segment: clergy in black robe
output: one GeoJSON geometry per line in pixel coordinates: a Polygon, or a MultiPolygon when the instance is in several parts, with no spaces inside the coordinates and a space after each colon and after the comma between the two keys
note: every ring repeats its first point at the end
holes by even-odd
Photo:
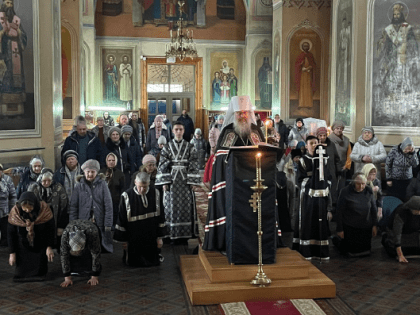
{"type": "Polygon", "coordinates": [[[263,133],[256,124],[255,117],[249,97],[243,96],[232,97],[229,110],[226,116],[225,123],[218,140],[212,173],[211,182],[211,190],[208,196],[209,201],[208,206],[208,211],[205,228],[205,238],[203,246],[203,250],[215,250],[226,251],[226,166],[226,161],[230,147],[241,146],[253,146],[265,141],[263,133]]]}
{"type": "Polygon", "coordinates": [[[318,144],[317,138],[313,136],[308,136],[306,140],[307,153],[299,160],[298,169],[298,183],[300,188],[299,197],[300,201],[294,234],[292,248],[299,251],[307,260],[316,259],[329,260],[329,230],[327,217],[327,213],[331,211],[332,207],[330,192],[330,186],[328,170],[326,165],[328,157],[324,146],[318,144]],[[320,162],[322,158],[323,170],[320,170],[320,162]],[[320,151],[324,157],[321,157],[320,151]]]}
{"type": "Polygon", "coordinates": [[[161,151],[155,186],[162,186],[164,193],[164,200],[165,220],[168,234],[164,237],[168,237],[172,240],[182,243],[186,243],[189,239],[198,234],[197,221],[197,215],[195,206],[194,193],[191,186],[201,184],[201,176],[199,173],[197,152],[192,144],[183,139],[184,127],[182,123],[178,121],[173,125],[173,131],[175,138],[166,144],[161,151]]]}
{"type": "Polygon", "coordinates": [[[114,240],[125,243],[122,247],[126,250],[124,253],[123,260],[127,265],[135,267],[143,267],[156,266],[160,264],[159,255],[163,243],[162,238],[165,234],[165,219],[159,191],[154,186],[150,186],[150,176],[144,172],[139,172],[136,177],[134,187],[124,192],[120,202],[120,210],[117,224],[115,228],[114,240]]]}

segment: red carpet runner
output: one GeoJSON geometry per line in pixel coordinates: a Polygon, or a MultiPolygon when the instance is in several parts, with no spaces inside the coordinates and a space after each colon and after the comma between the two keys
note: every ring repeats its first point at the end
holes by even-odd
{"type": "Polygon", "coordinates": [[[289,315],[325,315],[322,309],[311,299],[297,299],[295,300],[282,300],[271,302],[247,302],[231,303],[221,304],[220,307],[221,314],[226,315],[289,315]]]}

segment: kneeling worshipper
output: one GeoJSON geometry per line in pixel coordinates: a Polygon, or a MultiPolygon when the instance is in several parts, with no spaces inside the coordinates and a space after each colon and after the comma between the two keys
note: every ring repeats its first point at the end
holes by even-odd
{"type": "Polygon", "coordinates": [[[163,258],[160,254],[160,249],[163,244],[162,238],[165,234],[165,218],[159,190],[150,185],[150,175],[144,172],[139,172],[136,176],[135,183],[135,187],[128,190],[123,193],[121,198],[118,222],[115,229],[114,239],[118,242],[122,242],[124,251],[123,262],[129,266],[138,267],[158,266],[163,258]]]}
{"type": "Polygon", "coordinates": [[[24,192],[10,212],[8,220],[8,242],[10,251],[9,262],[11,266],[16,265],[14,281],[19,282],[41,281],[45,280],[48,269],[48,261],[52,262],[54,255],[52,247],[54,244],[54,222],[53,215],[48,205],[44,201],[39,202],[34,192],[24,192]]]}
{"type": "Polygon", "coordinates": [[[73,284],[72,275],[83,276],[91,276],[87,283],[91,285],[97,285],[99,282],[98,278],[102,269],[100,262],[101,252],[101,247],[100,232],[97,226],[92,221],[78,219],[70,222],[65,229],[61,241],[61,248],[60,252],[62,271],[65,278],[65,281],[61,283],[61,287],[67,287],[73,284]]]}
{"type": "Polygon", "coordinates": [[[389,256],[394,258],[397,257],[400,263],[408,263],[406,256],[415,255],[420,255],[419,237],[420,227],[420,196],[412,196],[409,201],[398,206],[392,213],[385,231],[382,235],[382,243],[389,256]]]}
{"type": "Polygon", "coordinates": [[[353,177],[352,183],[341,190],[337,203],[337,216],[336,220],[337,224],[336,231],[339,238],[335,238],[333,242],[338,248],[342,254],[346,254],[351,257],[360,257],[370,255],[372,237],[376,236],[378,223],[376,202],[371,188],[367,184],[367,177],[361,172],[357,172],[353,177]]]}
{"type": "Polygon", "coordinates": [[[330,180],[327,164],[328,156],[324,146],[318,143],[318,139],[314,136],[310,135],[306,139],[306,146],[307,152],[299,159],[298,166],[299,199],[300,199],[298,214],[294,231],[293,244],[292,249],[297,250],[308,260],[314,259],[329,260],[329,243],[328,238],[330,234],[328,222],[332,217],[332,202],[330,194],[330,180]]]}

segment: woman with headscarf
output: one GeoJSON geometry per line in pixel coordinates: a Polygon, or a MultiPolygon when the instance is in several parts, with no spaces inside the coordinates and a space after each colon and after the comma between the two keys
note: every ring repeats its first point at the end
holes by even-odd
{"type": "Polygon", "coordinates": [[[377,178],[381,181],[381,163],[385,162],[386,156],[386,152],[382,142],[378,139],[374,133],[374,127],[366,126],[362,128],[362,132],[354,146],[350,155],[351,160],[354,162],[354,172],[360,172],[365,164],[369,163],[373,163],[378,171],[377,174],[377,178]]]}
{"type": "Polygon", "coordinates": [[[68,207],[69,201],[66,193],[62,185],[53,181],[53,171],[48,168],[43,168],[36,183],[31,185],[27,190],[34,192],[39,201],[43,201],[47,203],[53,213],[55,226],[55,237],[54,247],[59,251],[61,236],[65,227],[66,227],[69,221],[68,207]]]}
{"type": "Polygon", "coordinates": [[[8,222],[8,240],[10,252],[9,263],[11,266],[16,265],[14,281],[40,281],[44,280],[48,270],[48,261],[52,262],[54,255],[52,248],[54,244],[54,221],[52,212],[46,203],[37,199],[36,195],[32,192],[24,192],[10,212],[8,222]]]}
{"type": "Polygon", "coordinates": [[[377,172],[377,170],[374,164],[370,163],[367,164],[366,163],[362,169],[362,172],[365,176],[367,180],[367,186],[369,186],[372,190],[374,198],[378,211],[378,219],[379,221],[382,217],[382,203],[383,199],[380,181],[376,178],[377,172]]]}
{"type": "Polygon", "coordinates": [[[107,157],[109,153],[114,153],[118,158],[116,167],[124,173],[125,177],[125,184],[128,188],[130,181],[131,175],[135,170],[134,165],[134,161],[132,161],[132,157],[128,148],[125,142],[122,138],[122,130],[117,127],[111,127],[109,131],[109,136],[106,144],[107,150],[105,150],[106,154],[103,160],[107,157]]]}
{"type": "Polygon", "coordinates": [[[121,195],[125,189],[125,177],[123,173],[116,167],[118,161],[118,157],[112,152],[107,155],[106,160],[106,167],[101,169],[99,173],[105,175],[105,181],[107,182],[109,190],[110,191],[113,205],[113,226],[114,228],[117,221],[119,209],[119,204],[121,195]]]}
{"type": "Polygon", "coordinates": [[[398,261],[402,263],[408,263],[408,261],[404,255],[420,255],[420,250],[418,241],[418,237],[420,229],[420,196],[412,196],[409,201],[398,206],[391,214],[386,231],[382,236],[382,244],[390,257],[398,257],[398,261]]]}
{"type": "Polygon", "coordinates": [[[113,215],[112,198],[103,174],[98,174],[100,166],[98,161],[92,159],[85,162],[82,166],[82,168],[84,175],[77,178],[78,183],[75,187],[70,203],[69,219],[70,221],[79,219],[93,221],[98,227],[102,237],[102,246],[106,252],[113,252],[111,229],[113,222],[113,215]]]}
{"type": "Polygon", "coordinates": [[[55,172],[53,179],[53,181],[62,185],[65,190],[67,194],[68,200],[71,200],[71,198],[76,181],[77,176],[82,174],[81,166],[78,160],[78,153],[73,150],[67,150],[63,155],[63,160],[65,163],[62,167],[55,172]]]}
{"type": "Polygon", "coordinates": [[[157,167],[158,163],[156,158],[152,155],[148,154],[143,157],[142,164],[143,164],[136,173],[133,174],[131,182],[130,188],[133,188],[135,185],[135,179],[137,175],[139,172],[143,172],[147,173],[150,177],[150,186],[153,187],[155,186],[155,183],[157,171],[157,167]]]}
{"type": "Polygon", "coordinates": [[[36,182],[41,171],[44,165],[43,161],[39,158],[37,157],[33,157],[30,162],[28,167],[26,167],[22,175],[21,176],[19,183],[16,190],[17,198],[19,199],[22,193],[28,190],[28,187],[32,184],[36,182]]]}
{"type": "Polygon", "coordinates": [[[363,173],[357,172],[353,177],[352,183],[341,190],[337,203],[337,215],[336,219],[337,225],[336,231],[339,239],[335,238],[334,244],[338,246],[341,253],[346,254],[352,257],[358,257],[370,255],[372,237],[376,236],[377,232],[377,222],[378,224],[376,203],[374,199],[372,189],[366,185],[367,179],[363,173]]]}
{"type": "Polygon", "coordinates": [[[413,170],[419,163],[417,155],[414,152],[414,145],[411,138],[407,137],[400,144],[393,147],[390,151],[386,158],[386,163],[385,167],[387,184],[387,195],[396,197],[401,200],[405,200],[407,188],[413,176],[413,170]]]}

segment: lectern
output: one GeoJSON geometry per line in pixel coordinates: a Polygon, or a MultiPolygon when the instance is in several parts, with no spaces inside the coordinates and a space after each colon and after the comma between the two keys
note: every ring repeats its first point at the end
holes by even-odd
{"type": "Polygon", "coordinates": [[[263,264],[270,264],[275,263],[278,244],[278,214],[276,206],[276,163],[282,154],[282,149],[269,145],[258,145],[260,146],[242,147],[232,147],[227,158],[226,175],[226,250],[229,263],[234,264],[258,264],[258,235],[257,237],[258,225],[257,214],[250,205],[250,200],[253,193],[251,187],[255,184],[254,180],[256,177],[256,155],[259,151],[262,155],[261,160],[261,176],[264,180],[263,185],[268,187],[262,194],[262,242],[263,264]]]}

